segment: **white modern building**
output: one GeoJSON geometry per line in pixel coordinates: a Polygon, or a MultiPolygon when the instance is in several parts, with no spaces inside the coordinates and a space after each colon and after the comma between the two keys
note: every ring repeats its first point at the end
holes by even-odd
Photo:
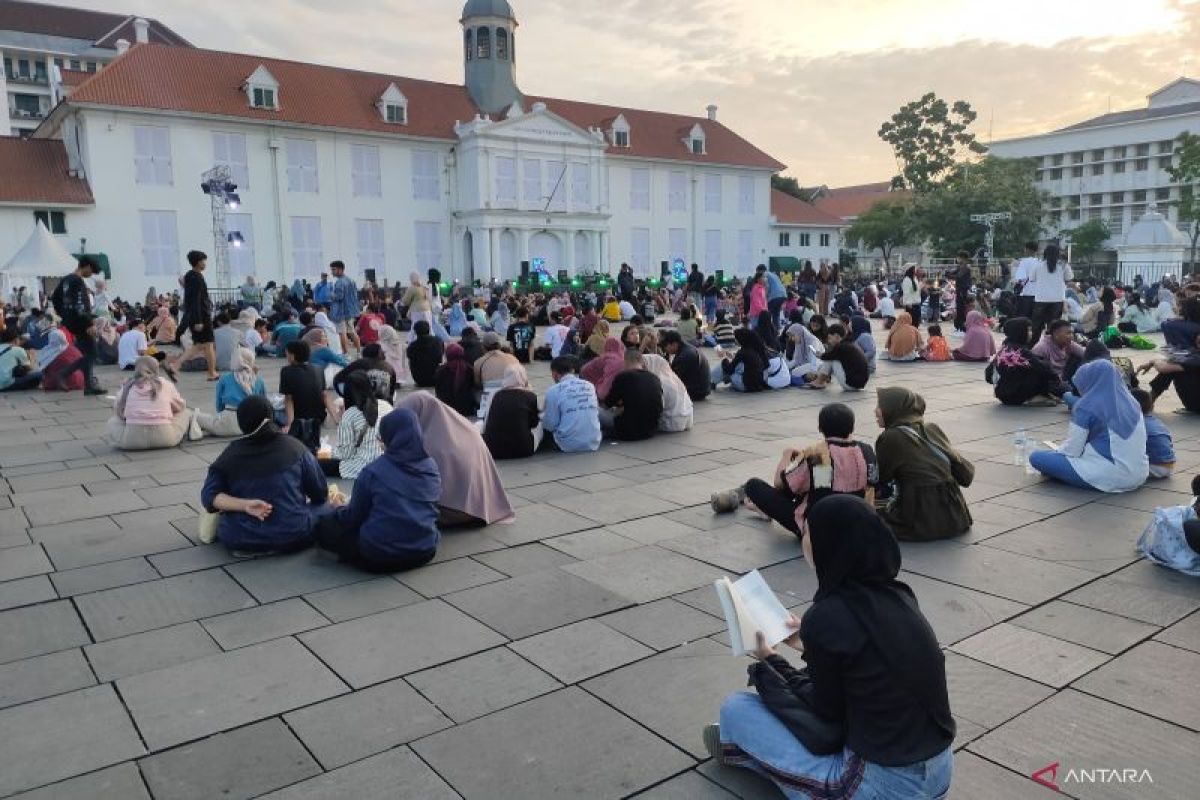
{"type": "Polygon", "coordinates": [[[70,8],[20,0],[0,0],[0,59],[4,67],[0,74],[0,95],[7,100],[0,108],[0,135],[30,135],[61,98],[55,79],[55,72],[95,73],[133,42],[152,42],[175,46],[190,46],[188,42],[159,22],[126,15],[70,8]]]}
{"type": "MultiPolygon", "coordinates": [[[[406,281],[410,271],[438,267],[446,277],[465,281],[516,278],[526,260],[551,272],[613,271],[625,261],[641,275],[658,274],[660,262],[678,259],[730,274],[751,272],[773,246],[770,176],[784,167],[718,121],[715,105],[700,117],[525,95],[516,87],[517,21],[506,0],[469,0],[460,19],[465,82],[455,85],[239,54],[141,43],[75,87],[35,132],[35,140],[60,140],[69,174],[87,182],[95,206],[66,211],[66,235],[109,257],[117,293],[140,296],[148,285],[173,286],[190,248],[214,252],[213,218],[199,176],[217,164],[228,166],[242,203],[227,215],[227,231],[241,233],[242,246],[228,249],[232,284],[253,273],[261,282],[315,277],[336,257],[361,276],[374,269],[378,283],[406,281]]],[[[20,245],[26,234],[10,239],[2,214],[31,214],[29,203],[0,211],[0,255],[20,245]]]]}
{"type": "Polygon", "coordinates": [[[1061,230],[1074,228],[1091,219],[1104,219],[1108,225],[1115,245],[1154,202],[1172,223],[1177,220],[1172,202],[1179,199],[1179,189],[1167,172],[1173,162],[1174,140],[1184,131],[1200,131],[1200,81],[1183,77],[1150,94],[1145,108],[1109,113],[1049,133],[998,141],[989,146],[991,155],[1037,159],[1037,185],[1053,197],[1044,223],[1051,235],[1061,230]]]}

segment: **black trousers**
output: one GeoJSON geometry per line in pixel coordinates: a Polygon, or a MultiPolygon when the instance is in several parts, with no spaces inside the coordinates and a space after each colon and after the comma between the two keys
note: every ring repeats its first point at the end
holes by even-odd
{"type": "Polygon", "coordinates": [[[966,309],[966,305],[969,294],[969,290],[962,292],[956,292],[955,303],[955,314],[954,325],[955,329],[961,331],[965,330],[966,309]]]}
{"type": "Polygon", "coordinates": [[[1152,396],[1156,398],[1173,385],[1181,402],[1186,409],[1193,413],[1200,413],[1200,371],[1188,369],[1183,372],[1159,374],[1150,382],[1152,396]]]}
{"type": "Polygon", "coordinates": [[[328,550],[338,555],[340,561],[350,564],[367,572],[382,574],[409,570],[425,565],[436,555],[436,549],[414,553],[410,556],[392,559],[382,559],[367,557],[360,551],[357,531],[349,531],[337,519],[336,515],[331,514],[321,518],[314,527],[313,538],[322,549],[328,550]]]}
{"type": "Polygon", "coordinates": [[[922,304],[917,304],[917,305],[906,307],[906,310],[910,315],[912,319],[912,324],[919,327],[922,321],[922,304]]]}
{"type": "Polygon", "coordinates": [[[1063,302],[1055,302],[1051,303],[1035,303],[1032,312],[1032,321],[1031,344],[1035,344],[1040,341],[1043,333],[1050,323],[1062,317],[1063,309],[1063,302]]]}
{"type": "Polygon", "coordinates": [[[746,496],[757,508],[773,520],[799,537],[800,532],[795,519],[795,512],[800,500],[790,492],[778,489],[762,480],[753,477],[744,486],[746,496]]]}
{"type": "Polygon", "coordinates": [[[1034,313],[1035,301],[1034,296],[1025,296],[1024,295],[1016,297],[1016,312],[1015,316],[1031,319],[1034,313]]]}

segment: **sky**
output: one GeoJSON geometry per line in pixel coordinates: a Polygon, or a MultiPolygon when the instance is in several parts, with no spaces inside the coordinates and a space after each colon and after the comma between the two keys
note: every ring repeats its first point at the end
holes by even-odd
{"type": "MultiPolygon", "coordinates": [[[[1113,110],[1143,107],[1148,93],[1184,74],[1200,75],[1194,44],[1200,31],[1200,0],[716,0],[511,0],[517,19],[518,84],[525,93],[703,116],[708,103],[719,105],[719,120],[785,164],[801,184],[838,186],[891,179],[897,168],[890,149],[876,137],[880,125],[905,103],[931,90],[946,100],[967,100],[979,114],[974,130],[982,142],[1048,131],[1113,110]]],[[[456,83],[462,82],[460,15],[463,0],[358,0],[341,4],[319,0],[67,0],[56,4],[154,16],[199,47],[238,51],[456,83]]]]}

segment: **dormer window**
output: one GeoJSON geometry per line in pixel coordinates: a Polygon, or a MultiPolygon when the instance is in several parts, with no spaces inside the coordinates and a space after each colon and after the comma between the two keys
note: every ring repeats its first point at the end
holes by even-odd
{"type": "Polygon", "coordinates": [[[407,116],[407,99],[393,82],[385,90],[376,102],[376,106],[385,122],[391,124],[406,125],[408,121],[407,116]]]}
{"type": "Polygon", "coordinates": [[[693,138],[691,141],[691,145],[692,153],[696,155],[705,155],[705,141],[701,138],[693,138]]]}
{"type": "Polygon", "coordinates": [[[630,125],[623,115],[619,115],[613,122],[611,131],[612,143],[614,147],[623,148],[630,148],[630,125]]]}
{"type": "Polygon", "coordinates": [[[706,155],[706,150],[705,134],[702,127],[698,124],[693,126],[684,139],[684,143],[693,155],[706,155]]]}
{"type": "Polygon", "coordinates": [[[243,88],[247,94],[249,105],[253,108],[269,110],[277,110],[279,106],[279,85],[277,81],[265,67],[261,65],[246,79],[243,88]]]}

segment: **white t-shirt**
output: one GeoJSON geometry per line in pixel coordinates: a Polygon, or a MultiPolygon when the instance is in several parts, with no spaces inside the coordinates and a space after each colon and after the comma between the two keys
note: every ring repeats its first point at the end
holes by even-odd
{"type": "Polygon", "coordinates": [[[256,350],[259,346],[263,344],[263,339],[256,329],[252,328],[247,330],[244,336],[244,343],[249,349],[256,350]]]}
{"type": "Polygon", "coordinates": [[[133,365],[137,358],[144,354],[148,348],[146,335],[143,331],[136,329],[130,329],[120,336],[118,343],[118,365],[122,369],[133,365]]]}
{"type": "Polygon", "coordinates": [[[1058,263],[1052,273],[1045,262],[1038,260],[1030,271],[1030,279],[1023,296],[1027,294],[1030,284],[1034,287],[1034,298],[1036,303],[1064,303],[1066,283],[1073,278],[1072,270],[1065,260],[1058,263]]]}
{"type": "Polygon", "coordinates": [[[1018,262],[1013,277],[1014,283],[1025,281],[1021,296],[1036,296],[1036,281],[1035,270],[1036,266],[1042,263],[1041,259],[1035,256],[1030,256],[1020,259],[1018,262]]]}
{"type": "Polygon", "coordinates": [[[637,314],[633,305],[627,301],[622,300],[619,304],[619,307],[621,314],[623,320],[628,320],[637,314]]]}
{"type": "Polygon", "coordinates": [[[550,347],[552,358],[556,358],[560,355],[562,347],[569,332],[569,328],[561,324],[556,324],[548,328],[545,335],[545,344],[550,347]]]}
{"type": "Polygon", "coordinates": [[[896,313],[895,304],[890,296],[885,296],[880,299],[878,310],[881,318],[896,318],[896,313]]]}

